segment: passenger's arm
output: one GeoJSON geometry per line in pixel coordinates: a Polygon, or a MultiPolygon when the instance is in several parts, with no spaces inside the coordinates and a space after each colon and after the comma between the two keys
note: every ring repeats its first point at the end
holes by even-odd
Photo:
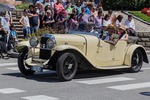
{"type": "Polygon", "coordinates": [[[119,39],[122,41],[128,41],[128,36],[129,38],[128,34],[125,34],[125,38],[123,39],[119,39]]]}

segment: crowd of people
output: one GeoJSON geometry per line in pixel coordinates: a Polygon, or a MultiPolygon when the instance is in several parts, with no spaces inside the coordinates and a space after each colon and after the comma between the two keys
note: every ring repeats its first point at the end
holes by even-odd
{"type": "MultiPolygon", "coordinates": [[[[31,34],[35,34],[38,30],[39,29],[50,27],[53,29],[59,29],[67,31],[68,30],[72,30],[83,29],[87,30],[85,28],[89,23],[93,23],[90,32],[104,33],[107,32],[107,34],[102,37],[107,42],[113,38],[113,41],[115,37],[116,38],[123,40],[127,40],[128,38],[128,34],[126,33],[134,33],[135,31],[135,26],[134,21],[131,15],[129,15],[125,22],[122,21],[123,17],[123,16],[113,12],[111,9],[106,12],[104,12],[102,4],[102,2],[95,3],[93,0],[89,1],[79,0],[77,0],[76,4],[72,4],[70,0],[63,1],[57,0],[56,1],[52,0],[43,0],[43,2],[38,1],[33,4],[29,5],[29,9],[25,9],[23,10],[23,14],[20,20],[19,21],[23,26],[24,39],[28,39],[30,35],[31,34]],[[114,34],[116,35],[111,35],[114,34]]],[[[11,24],[12,22],[11,14],[4,12],[6,13],[1,13],[0,18],[1,25],[0,26],[0,34],[3,34],[2,37],[7,36],[4,40],[7,43],[10,38],[7,37],[10,37],[16,42],[17,42],[17,35],[15,31],[14,25],[11,24]]]]}

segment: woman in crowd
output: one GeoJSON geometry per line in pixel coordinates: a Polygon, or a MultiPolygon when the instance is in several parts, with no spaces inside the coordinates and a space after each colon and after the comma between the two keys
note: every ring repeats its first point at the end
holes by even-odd
{"type": "Polygon", "coordinates": [[[68,22],[68,29],[73,30],[77,30],[78,28],[79,23],[78,23],[77,19],[77,15],[73,14],[72,13],[68,22]]]}
{"type": "Polygon", "coordinates": [[[54,5],[54,19],[57,20],[56,17],[60,11],[62,11],[64,8],[60,1],[61,0],[57,0],[57,1],[54,5]]]}
{"type": "Polygon", "coordinates": [[[48,10],[47,9],[46,14],[43,20],[43,26],[46,27],[52,27],[54,22],[55,22],[53,18],[52,14],[50,10],[48,10]]]}
{"type": "Polygon", "coordinates": [[[24,8],[23,15],[20,20],[19,22],[23,25],[23,30],[24,38],[27,39],[31,32],[30,31],[30,26],[29,19],[27,15],[28,11],[29,10],[25,9],[24,8]]]}
{"type": "Polygon", "coordinates": [[[107,30],[107,26],[112,23],[108,20],[110,20],[110,17],[107,13],[104,18],[103,25],[103,30],[106,31],[107,30]]]}
{"type": "Polygon", "coordinates": [[[124,25],[122,23],[123,16],[122,15],[118,15],[116,22],[116,25],[117,29],[120,25],[124,25]]]}

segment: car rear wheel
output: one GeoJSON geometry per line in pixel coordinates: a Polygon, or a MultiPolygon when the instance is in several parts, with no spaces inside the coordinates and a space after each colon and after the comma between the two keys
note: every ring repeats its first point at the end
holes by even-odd
{"type": "Polygon", "coordinates": [[[143,64],[143,56],[141,51],[139,50],[135,50],[132,56],[131,62],[131,66],[130,71],[133,72],[139,72],[140,71],[143,64]]]}
{"type": "Polygon", "coordinates": [[[21,72],[22,73],[25,75],[30,75],[34,74],[35,71],[32,71],[30,67],[31,66],[29,66],[25,64],[25,60],[27,59],[28,55],[28,50],[24,48],[20,53],[18,57],[18,65],[19,69],[21,72]]]}
{"type": "Polygon", "coordinates": [[[75,75],[77,70],[77,61],[76,56],[72,53],[66,52],[68,53],[63,53],[58,59],[57,63],[56,64],[56,68],[57,74],[60,80],[61,79],[63,81],[68,81],[72,79],[75,75]]]}

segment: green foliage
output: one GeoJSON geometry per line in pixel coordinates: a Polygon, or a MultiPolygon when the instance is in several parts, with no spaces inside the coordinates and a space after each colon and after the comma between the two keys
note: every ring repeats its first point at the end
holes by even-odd
{"type": "Polygon", "coordinates": [[[150,7],[150,0],[129,0],[131,1],[123,0],[108,0],[104,1],[106,2],[106,7],[105,5],[106,9],[112,8],[110,9],[119,10],[140,10],[145,7],[150,7]]]}
{"type": "Polygon", "coordinates": [[[139,11],[130,11],[130,13],[144,20],[145,21],[149,22],[150,24],[150,17],[144,14],[139,11]]]}
{"type": "Polygon", "coordinates": [[[16,9],[28,9],[29,5],[30,4],[18,4],[20,5],[16,5],[16,9]]]}
{"type": "Polygon", "coordinates": [[[56,29],[52,29],[51,27],[47,28],[44,28],[40,29],[35,33],[28,37],[30,37],[34,36],[38,37],[39,41],[41,36],[42,35],[47,33],[54,34],[63,34],[67,33],[63,30],[56,29]]]}
{"type": "Polygon", "coordinates": [[[22,45],[24,46],[17,46],[16,48],[19,53],[21,52],[21,50],[26,46],[22,45]]]}

